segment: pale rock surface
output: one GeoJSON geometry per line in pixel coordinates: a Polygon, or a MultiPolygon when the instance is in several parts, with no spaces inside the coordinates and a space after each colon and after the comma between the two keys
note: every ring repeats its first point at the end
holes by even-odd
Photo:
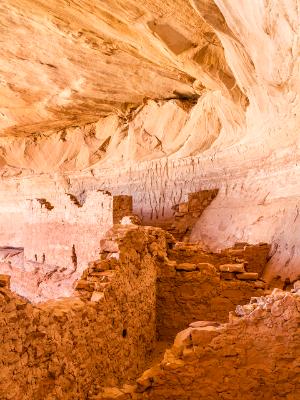
{"type": "Polygon", "coordinates": [[[10,0],[0,5],[1,36],[0,65],[0,109],[1,227],[14,212],[16,226],[22,223],[21,206],[27,198],[42,197],[41,193],[54,195],[63,187],[76,195],[87,189],[108,189],[114,194],[132,194],[134,198],[134,212],[148,222],[170,217],[172,205],[185,201],[188,193],[206,189],[220,189],[217,198],[205,211],[193,230],[191,239],[200,241],[215,250],[230,246],[239,240],[250,243],[269,242],[273,244],[267,277],[278,275],[295,279],[300,273],[299,133],[300,121],[299,105],[300,67],[299,55],[300,41],[299,5],[297,0],[268,1],[256,0],[174,0],[170,1],[146,0],[81,1],[10,0]]]}

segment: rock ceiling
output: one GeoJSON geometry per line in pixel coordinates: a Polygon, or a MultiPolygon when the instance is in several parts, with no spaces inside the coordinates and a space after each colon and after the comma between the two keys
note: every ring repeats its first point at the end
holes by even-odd
{"type": "MultiPolygon", "coordinates": [[[[172,99],[179,99],[178,106],[186,112],[203,93],[218,91],[231,102],[233,101],[244,109],[247,102],[246,96],[241,91],[225,59],[223,47],[216,33],[215,27],[227,35],[232,35],[220,11],[212,1],[192,4],[185,0],[170,0],[162,2],[157,0],[66,1],[58,0],[10,0],[0,5],[1,40],[0,59],[0,94],[1,164],[15,167],[37,169],[29,160],[38,157],[32,154],[37,145],[42,153],[45,146],[57,154],[61,162],[61,153],[80,159],[78,145],[85,146],[89,159],[83,162],[85,167],[101,159],[110,136],[92,124],[108,125],[114,130],[121,125],[126,126],[129,118],[152,98],[157,104],[172,99]],[[103,121],[103,116],[118,115],[118,120],[103,121]],[[77,145],[70,142],[69,138],[77,140],[77,145]]],[[[59,160],[41,168],[45,171],[58,169],[59,160]]],[[[83,163],[78,162],[71,164],[70,169],[80,169],[83,163]]],[[[161,140],[151,134],[150,141],[159,145],[161,140]]],[[[159,155],[167,155],[175,151],[166,149],[159,155]]],[[[209,103],[215,100],[208,97],[205,108],[210,108],[209,103]]],[[[184,134],[177,149],[185,144],[184,134]]]]}
{"type": "Polygon", "coordinates": [[[207,80],[206,85],[214,87],[233,86],[234,80],[224,61],[222,46],[209,25],[202,20],[187,1],[179,0],[162,2],[157,0],[136,1],[120,0],[52,1],[13,0],[1,4],[1,127],[3,134],[23,135],[85,122],[97,121],[101,116],[120,110],[125,111],[140,104],[147,98],[162,99],[195,95],[201,86],[203,79],[207,80]],[[209,71],[215,59],[218,64],[214,66],[215,71],[209,71]]]}

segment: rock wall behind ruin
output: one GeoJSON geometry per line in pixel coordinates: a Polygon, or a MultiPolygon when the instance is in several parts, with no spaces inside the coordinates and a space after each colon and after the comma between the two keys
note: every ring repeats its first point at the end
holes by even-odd
{"type": "MultiPolygon", "coordinates": [[[[220,154],[212,158],[201,159],[197,158],[176,161],[162,160],[149,162],[117,170],[95,170],[91,172],[62,175],[32,177],[6,180],[1,187],[1,199],[9,200],[2,203],[3,207],[1,226],[6,229],[11,226],[10,211],[18,226],[22,226],[25,213],[22,203],[25,198],[55,196],[62,189],[79,197],[83,190],[96,189],[109,190],[114,194],[133,195],[134,212],[141,216],[145,223],[151,224],[172,217],[173,213],[172,207],[176,204],[187,201],[188,193],[196,192],[205,189],[219,189],[218,195],[203,213],[199,222],[194,228],[190,240],[199,240],[207,245],[213,250],[229,247],[240,241],[251,243],[266,242],[272,244],[271,257],[269,265],[269,275],[296,278],[299,273],[299,245],[300,229],[298,213],[299,205],[299,174],[296,155],[293,160],[292,153],[287,149],[277,154],[272,152],[263,162],[256,163],[255,153],[250,161],[242,160],[242,152],[239,157],[230,152],[222,158],[220,154]],[[228,167],[228,159],[236,160],[228,167]]],[[[8,229],[13,240],[18,230],[8,229]]]]}

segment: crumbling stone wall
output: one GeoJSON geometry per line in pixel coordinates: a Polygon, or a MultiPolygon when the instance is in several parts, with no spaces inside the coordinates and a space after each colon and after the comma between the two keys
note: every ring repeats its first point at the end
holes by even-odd
{"type": "Polygon", "coordinates": [[[104,385],[117,385],[126,380],[136,377],[145,367],[145,363],[153,348],[156,334],[155,326],[156,312],[156,258],[165,258],[167,245],[166,234],[160,229],[133,226],[120,226],[113,228],[102,243],[102,260],[92,262],[77,285],[76,296],[34,305],[9,290],[9,280],[5,277],[0,277],[0,398],[4,400],[79,400],[88,399],[104,385]]]}
{"type": "Polygon", "coordinates": [[[252,272],[258,273],[259,277],[261,277],[263,273],[267,263],[269,259],[269,255],[271,248],[270,244],[265,243],[261,243],[258,245],[250,245],[246,243],[237,243],[231,248],[222,250],[221,255],[227,256],[233,258],[240,259],[244,260],[247,264],[247,271],[252,272]]]}
{"type": "Polygon", "coordinates": [[[115,224],[119,224],[122,218],[124,217],[132,214],[133,206],[133,201],[132,196],[124,195],[114,195],[113,198],[113,223],[115,224]]]}
{"type": "Polygon", "coordinates": [[[196,223],[199,219],[204,211],[210,204],[217,195],[219,190],[217,189],[213,189],[209,190],[204,190],[197,192],[189,193],[186,202],[183,202],[173,205],[171,210],[166,211],[166,215],[154,217],[153,212],[150,216],[144,216],[143,221],[142,219],[144,225],[149,224],[149,225],[158,226],[172,234],[177,241],[183,241],[188,242],[193,228],[196,223]]]}
{"type": "Polygon", "coordinates": [[[161,276],[158,278],[157,291],[157,328],[159,339],[164,340],[174,339],[176,333],[191,322],[199,320],[210,320],[222,322],[227,321],[229,311],[233,310],[237,304],[246,304],[252,296],[262,296],[264,292],[264,283],[261,281],[242,281],[237,279],[225,280],[223,279],[212,264],[199,264],[194,271],[175,270],[172,276],[161,276]]]}
{"type": "Polygon", "coordinates": [[[188,241],[191,233],[194,226],[201,216],[203,212],[210,204],[217,195],[219,190],[217,189],[213,189],[211,190],[204,190],[197,192],[188,194],[188,201],[183,203],[178,204],[173,207],[174,211],[174,215],[172,224],[168,229],[169,232],[173,234],[176,239],[180,241],[188,241]]]}
{"type": "Polygon", "coordinates": [[[246,304],[252,296],[263,296],[265,284],[259,277],[258,273],[252,271],[259,265],[260,271],[266,266],[269,245],[265,244],[258,245],[244,245],[242,249],[239,249],[238,258],[235,252],[236,248],[228,249],[220,254],[206,252],[196,245],[180,245],[168,250],[169,262],[159,263],[159,272],[157,282],[157,329],[159,340],[172,340],[178,332],[190,323],[199,320],[210,320],[222,322],[227,321],[229,312],[233,310],[239,304],[246,304]]]}
{"type": "MultiPolygon", "coordinates": [[[[193,324],[188,328],[178,334],[171,349],[166,351],[162,362],[144,373],[137,381],[137,386],[127,390],[127,395],[122,389],[119,393],[124,395],[113,399],[127,400],[131,399],[164,400],[217,400],[221,399],[266,400],[296,400],[300,398],[299,364],[300,360],[300,336],[299,332],[300,314],[300,298],[299,293],[290,293],[275,289],[272,295],[252,299],[250,304],[237,308],[236,313],[231,314],[229,323],[221,325],[210,321],[200,321],[193,324]]],[[[110,400],[114,397],[103,395],[96,398],[110,400]]]]}
{"type": "MultiPolygon", "coordinates": [[[[0,276],[0,377],[0,398],[4,400],[49,400],[98,399],[103,387],[116,387],[137,377],[145,368],[151,355],[158,332],[159,339],[168,340],[181,328],[194,321],[193,329],[199,325],[194,319],[225,320],[228,310],[234,309],[235,304],[248,300],[252,295],[259,296],[264,292],[264,282],[258,279],[258,272],[247,272],[248,262],[233,254],[216,254],[205,252],[200,245],[175,244],[175,240],[169,233],[157,228],[132,225],[129,218],[121,222],[128,225],[115,225],[100,242],[100,259],[90,262],[77,284],[73,297],[33,305],[9,290],[9,278],[0,276]]],[[[139,383],[138,392],[143,392],[142,396],[148,396],[149,384],[139,383]]],[[[122,400],[132,395],[121,392],[122,400]]],[[[264,246],[258,245],[256,251],[264,251],[264,246]]],[[[219,326],[219,324],[209,322],[209,326],[219,326]]]]}

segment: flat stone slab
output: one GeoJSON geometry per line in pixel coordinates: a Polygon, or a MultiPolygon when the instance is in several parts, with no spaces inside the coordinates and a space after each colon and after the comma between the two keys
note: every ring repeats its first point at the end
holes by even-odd
{"type": "Polygon", "coordinates": [[[200,345],[205,346],[206,344],[210,343],[212,339],[213,339],[221,333],[217,331],[217,327],[213,326],[205,326],[207,327],[193,328],[191,332],[192,341],[193,345],[200,345]]]}
{"type": "Polygon", "coordinates": [[[220,265],[219,269],[220,269],[221,272],[234,272],[241,273],[245,272],[244,263],[241,263],[237,264],[226,264],[220,265]]]}
{"type": "Polygon", "coordinates": [[[197,269],[197,264],[187,263],[183,263],[176,265],[176,267],[175,267],[177,271],[185,271],[189,272],[192,271],[196,271],[197,269]]]}
{"type": "Polygon", "coordinates": [[[215,321],[196,321],[189,324],[189,327],[194,328],[200,328],[209,326],[213,326],[215,327],[220,326],[220,323],[219,323],[215,321]]]}
{"type": "Polygon", "coordinates": [[[93,293],[90,301],[94,302],[98,302],[102,300],[103,298],[104,300],[104,294],[105,293],[101,292],[94,291],[93,293]]]}
{"type": "Polygon", "coordinates": [[[258,278],[258,273],[250,272],[243,272],[245,273],[240,273],[236,274],[236,278],[242,280],[257,280],[258,278]]]}
{"type": "Polygon", "coordinates": [[[236,278],[236,274],[232,272],[221,272],[220,277],[221,275],[221,279],[226,280],[231,280],[236,278]]]}
{"type": "Polygon", "coordinates": [[[255,287],[259,289],[264,289],[266,287],[266,283],[262,281],[259,281],[255,282],[255,287]]]}
{"type": "Polygon", "coordinates": [[[85,280],[79,280],[76,285],[76,290],[84,290],[92,292],[94,291],[95,283],[93,282],[89,282],[85,280]]]}

